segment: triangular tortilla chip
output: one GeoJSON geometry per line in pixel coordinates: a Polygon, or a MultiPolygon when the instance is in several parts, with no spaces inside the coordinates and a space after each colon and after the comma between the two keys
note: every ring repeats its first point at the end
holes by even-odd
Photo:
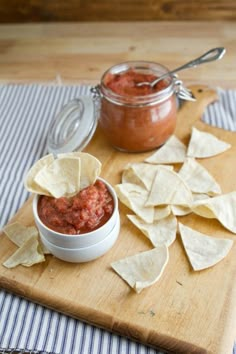
{"type": "Polygon", "coordinates": [[[157,221],[167,217],[169,214],[170,216],[171,211],[171,207],[168,205],[163,205],[165,206],[160,206],[154,207],[154,221],[157,221]]]}
{"type": "Polygon", "coordinates": [[[181,237],[186,253],[191,264],[194,270],[197,271],[205,269],[213,266],[227,256],[233,244],[233,240],[216,238],[203,234],[184,225],[179,222],[179,228],[181,237]]]}
{"type": "Polygon", "coordinates": [[[81,190],[95,183],[101,172],[101,162],[96,158],[92,155],[87,153],[81,152],[72,152],[68,153],[58,154],[58,158],[75,157],[80,158],[81,164],[80,184],[80,188],[81,190]]]}
{"type": "Polygon", "coordinates": [[[156,164],[161,164],[178,163],[182,163],[186,156],[187,147],[176,137],[174,135],[169,138],[169,140],[152,155],[145,160],[146,162],[156,164]]]}
{"type": "MultiPolygon", "coordinates": [[[[170,206],[172,213],[176,216],[182,216],[187,215],[191,213],[192,213],[192,207],[187,207],[179,205],[172,205],[170,206]]],[[[193,202],[198,200],[202,200],[210,198],[210,196],[206,194],[196,193],[192,193],[193,201],[193,202]]]]}
{"type": "Polygon", "coordinates": [[[50,196],[50,193],[35,182],[35,177],[40,170],[45,166],[47,166],[51,164],[54,160],[53,154],[48,154],[50,155],[47,155],[42,158],[35,163],[28,172],[24,180],[24,185],[27,190],[33,193],[50,196]]]}
{"type": "Polygon", "coordinates": [[[37,237],[32,237],[26,241],[22,246],[3,263],[4,266],[8,268],[13,268],[19,265],[23,265],[24,266],[29,267],[35,264],[45,261],[45,257],[41,251],[37,237]]]}
{"type": "Polygon", "coordinates": [[[158,221],[154,221],[153,223],[146,223],[141,219],[138,217],[134,215],[127,215],[127,216],[132,223],[150,240],[154,247],[165,244],[167,247],[171,245],[174,241],[176,237],[177,227],[177,220],[175,216],[171,215],[165,218],[158,221]]]}
{"type": "Polygon", "coordinates": [[[122,183],[134,183],[146,188],[148,190],[150,190],[152,185],[153,180],[157,171],[161,168],[166,168],[172,170],[173,170],[173,166],[163,165],[158,165],[143,163],[129,163],[125,168],[122,175],[122,183]]]}
{"type": "Polygon", "coordinates": [[[186,206],[190,206],[193,201],[191,192],[189,188],[180,176],[176,172],[166,169],[162,168],[157,172],[152,185],[152,188],[148,197],[147,201],[145,205],[148,206],[155,206],[169,204],[181,205],[186,206]]]}
{"type": "Polygon", "coordinates": [[[37,237],[38,235],[38,231],[36,227],[35,226],[27,227],[17,222],[14,223],[6,225],[3,229],[3,231],[13,243],[19,247],[27,241],[32,237],[37,237]]]}
{"type": "Polygon", "coordinates": [[[168,262],[169,256],[168,249],[165,245],[161,245],[149,251],[146,251],[126,258],[112,263],[111,266],[138,294],[145,288],[150,286],[159,280],[168,262]]]}
{"type": "Polygon", "coordinates": [[[135,184],[127,183],[122,183],[124,184],[119,184],[115,186],[115,189],[118,197],[120,201],[133,211],[136,214],[145,221],[149,223],[153,222],[154,216],[154,207],[146,207],[145,204],[146,201],[148,196],[148,191],[140,186],[139,186],[135,184]]]}
{"type": "Polygon", "coordinates": [[[219,154],[227,150],[231,147],[231,145],[219,139],[210,133],[200,131],[194,127],[193,126],[190,141],[188,146],[187,155],[188,157],[203,158],[211,157],[219,154]]]}
{"type": "Polygon", "coordinates": [[[218,219],[221,224],[227,229],[236,234],[236,191],[230,193],[207,199],[197,201],[193,203],[192,208],[193,212],[201,216],[208,218],[214,218],[218,219]]]}
{"type": "Polygon", "coordinates": [[[55,160],[49,165],[42,168],[36,175],[34,179],[36,183],[49,192],[52,196],[56,198],[64,197],[69,197],[75,195],[80,189],[80,174],[81,170],[80,165],[80,158],[76,157],[69,157],[65,158],[62,158],[55,160]]]}
{"type": "Polygon", "coordinates": [[[210,194],[208,195],[213,196],[221,193],[221,189],[219,185],[206,169],[193,158],[187,158],[184,163],[179,172],[179,174],[189,187],[190,188],[192,192],[210,194]]]}

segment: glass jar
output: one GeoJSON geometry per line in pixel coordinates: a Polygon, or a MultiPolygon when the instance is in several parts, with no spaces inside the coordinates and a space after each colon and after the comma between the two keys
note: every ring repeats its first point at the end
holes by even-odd
{"type": "Polygon", "coordinates": [[[122,151],[131,152],[144,152],[161,146],[175,132],[178,105],[175,90],[175,82],[173,76],[168,76],[155,85],[152,89],[149,85],[138,87],[136,83],[146,81],[150,82],[164,74],[168,73],[168,69],[157,63],[142,61],[132,61],[119,64],[112,67],[105,72],[98,87],[101,104],[98,122],[102,130],[112,146],[122,151]]]}
{"type": "Polygon", "coordinates": [[[168,69],[157,63],[142,61],[123,62],[112,67],[103,74],[100,84],[91,88],[92,95],[82,95],[68,102],[57,115],[50,125],[47,140],[47,148],[49,153],[57,154],[84,149],[92,138],[98,123],[112,146],[122,151],[133,152],[144,152],[161,146],[174,133],[176,122],[178,99],[196,101],[190,90],[186,89],[181,81],[175,76],[170,75],[168,69]],[[152,88],[148,85],[138,87],[137,83],[145,81],[151,82],[165,73],[166,77],[152,88]]]}

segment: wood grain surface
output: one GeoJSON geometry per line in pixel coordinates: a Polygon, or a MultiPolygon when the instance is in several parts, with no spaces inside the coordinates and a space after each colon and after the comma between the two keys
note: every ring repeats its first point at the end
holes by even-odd
{"type": "Polygon", "coordinates": [[[105,70],[117,63],[129,60],[146,60],[158,62],[172,69],[184,63],[197,57],[212,48],[222,46],[228,51],[222,60],[179,73],[179,77],[188,85],[193,84],[205,84],[214,87],[218,86],[235,88],[236,38],[236,22],[141,22],[108,23],[88,22],[87,23],[57,24],[1,25],[0,38],[0,82],[4,83],[9,82],[26,82],[67,83],[98,83],[105,70]]]}
{"type": "Polygon", "coordinates": [[[27,22],[74,21],[116,21],[159,20],[171,20],[175,21],[184,20],[205,20],[209,21],[220,20],[236,20],[236,3],[232,0],[200,0],[196,1],[182,0],[154,0],[150,1],[142,0],[112,0],[69,0],[65,1],[61,0],[50,1],[34,0],[23,0],[19,1],[15,0],[2,0],[0,3],[0,19],[1,23],[27,22]]]}
{"type": "MultiPolygon", "coordinates": [[[[44,305],[109,330],[126,336],[152,346],[163,348],[173,353],[194,353],[231,354],[235,337],[236,315],[236,241],[227,257],[216,266],[200,272],[195,272],[191,269],[179,237],[170,248],[170,260],[162,277],[157,283],[137,294],[111,269],[110,263],[121,258],[153,248],[148,240],[127,219],[128,209],[120,203],[121,231],[117,242],[107,254],[95,261],[83,264],[72,264],[61,261],[50,255],[46,257],[46,262],[29,268],[19,267],[9,270],[0,265],[0,287],[44,305]]],[[[198,99],[195,103],[186,103],[179,112],[176,134],[184,143],[188,142],[192,125],[202,130],[210,132],[232,144],[232,148],[224,153],[201,161],[219,182],[224,194],[236,189],[235,161],[236,151],[236,137],[234,133],[211,127],[201,122],[200,118],[206,106],[217,98],[215,91],[205,86],[193,86],[194,93],[198,99]]],[[[94,137],[86,150],[100,159],[103,164],[102,175],[113,185],[119,182],[122,170],[127,162],[142,161],[151,153],[134,154],[122,153],[115,150],[106,142],[98,128],[94,137]]],[[[216,220],[205,219],[193,214],[181,218],[181,222],[207,234],[236,240],[236,236],[228,231],[216,220]]],[[[12,221],[18,221],[26,225],[33,225],[32,202],[30,198],[12,221]]],[[[0,264],[14,251],[15,246],[2,234],[0,240],[0,264]]]]}

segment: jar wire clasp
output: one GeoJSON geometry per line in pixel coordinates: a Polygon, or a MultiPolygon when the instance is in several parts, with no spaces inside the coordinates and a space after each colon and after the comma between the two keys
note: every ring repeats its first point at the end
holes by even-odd
{"type": "Polygon", "coordinates": [[[191,90],[185,87],[182,80],[179,79],[177,74],[174,74],[173,77],[174,82],[175,86],[175,91],[178,98],[182,100],[192,101],[196,101],[196,99],[191,90]]]}

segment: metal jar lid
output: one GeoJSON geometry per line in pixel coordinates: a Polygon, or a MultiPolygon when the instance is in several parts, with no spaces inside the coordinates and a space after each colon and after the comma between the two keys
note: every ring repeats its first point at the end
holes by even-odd
{"type": "Polygon", "coordinates": [[[49,153],[53,153],[55,155],[62,153],[70,152],[76,150],[81,150],[88,144],[92,137],[95,131],[97,125],[97,121],[95,111],[94,101],[92,97],[86,96],[81,96],[68,102],[56,116],[49,128],[49,131],[47,139],[47,148],[49,153]]]}

